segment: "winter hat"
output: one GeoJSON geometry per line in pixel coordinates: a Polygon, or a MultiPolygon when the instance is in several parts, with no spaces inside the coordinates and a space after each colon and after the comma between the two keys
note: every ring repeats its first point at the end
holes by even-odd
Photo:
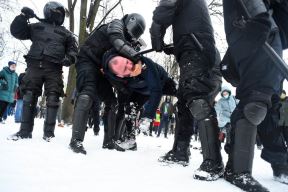
{"type": "Polygon", "coordinates": [[[8,64],[9,67],[14,64],[16,65],[16,62],[12,61],[9,61],[8,64]]]}

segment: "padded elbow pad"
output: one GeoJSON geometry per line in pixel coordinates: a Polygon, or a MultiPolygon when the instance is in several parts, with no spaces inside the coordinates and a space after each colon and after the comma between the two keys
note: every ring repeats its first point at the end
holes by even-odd
{"type": "Polygon", "coordinates": [[[108,35],[115,34],[115,33],[122,34],[123,34],[124,37],[124,23],[120,20],[115,19],[115,20],[112,21],[108,26],[107,31],[108,35]]]}

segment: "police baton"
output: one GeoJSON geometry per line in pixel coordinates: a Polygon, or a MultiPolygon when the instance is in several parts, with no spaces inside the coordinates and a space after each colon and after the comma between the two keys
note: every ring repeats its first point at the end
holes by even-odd
{"type": "MultiPolygon", "coordinates": [[[[286,63],[285,62],[266,41],[262,47],[262,48],[266,54],[272,61],[280,71],[282,75],[283,75],[286,80],[288,80],[288,67],[286,63]]],[[[244,0],[238,0],[239,3],[243,10],[245,15],[243,15],[249,19],[251,18],[251,16],[249,12],[247,7],[245,5],[243,1],[244,0]]]]}
{"type": "MultiPolygon", "coordinates": [[[[154,51],[156,50],[152,48],[150,49],[144,50],[137,53],[136,56],[143,55],[154,51]]],[[[172,48],[175,46],[172,44],[168,44],[164,46],[163,50],[168,48],[172,48]]]]}

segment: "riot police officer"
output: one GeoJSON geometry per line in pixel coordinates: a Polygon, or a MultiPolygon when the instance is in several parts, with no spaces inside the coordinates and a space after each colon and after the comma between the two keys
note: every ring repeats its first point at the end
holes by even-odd
{"type": "Polygon", "coordinates": [[[107,79],[104,76],[102,72],[102,55],[108,50],[114,47],[116,50],[130,59],[136,64],[140,58],[136,54],[135,45],[138,41],[139,37],[144,33],[145,27],[145,21],[143,17],[136,13],[135,13],[125,15],[122,19],[115,19],[109,23],[100,26],[93,31],[80,49],[76,66],[77,76],[76,85],[78,93],[75,107],[71,141],[69,146],[74,152],[79,153],[86,154],[86,150],[84,148],[82,143],[84,139],[86,127],[90,109],[97,94],[101,101],[104,101],[105,105],[103,120],[104,124],[104,135],[103,148],[112,149],[123,151],[113,140],[115,125],[116,109],[116,99],[111,85],[107,79]]]}
{"type": "Polygon", "coordinates": [[[255,141],[257,130],[264,147],[262,153],[262,157],[271,164],[275,177],[280,177],[287,178],[287,149],[280,139],[280,135],[275,127],[277,123],[279,97],[282,87],[283,77],[271,58],[263,50],[263,46],[265,42],[269,43],[276,53],[281,56],[284,45],[280,38],[279,29],[272,17],[275,13],[270,3],[278,3],[282,1],[242,0],[237,1],[225,0],[223,1],[225,28],[226,36],[229,48],[224,61],[235,67],[233,74],[237,86],[236,93],[236,98],[240,100],[231,117],[232,135],[231,140],[231,144],[225,147],[229,155],[229,158],[225,169],[224,178],[231,183],[245,191],[254,191],[265,192],[269,190],[264,187],[252,177],[252,170],[255,141]]]}
{"type": "Polygon", "coordinates": [[[57,2],[52,2],[47,3],[44,7],[44,18],[40,22],[29,24],[29,19],[35,17],[35,15],[32,9],[25,7],[21,10],[21,14],[14,19],[11,25],[11,34],[16,38],[20,40],[31,40],[32,44],[28,53],[25,57],[27,64],[27,69],[25,77],[23,79],[23,89],[24,93],[23,102],[23,108],[21,126],[19,131],[10,138],[14,140],[28,138],[32,138],[32,134],[34,123],[34,116],[38,98],[42,93],[42,86],[44,85],[47,104],[47,111],[44,123],[44,132],[43,139],[48,141],[55,136],[54,133],[57,111],[60,103],[58,98],[63,96],[62,66],[69,66],[76,62],[77,48],[77,43],[72,33],[64,27],[62,26],[65,16],[64,6],[57,2]]]}
{"type": "Polygon", "coordinates": [[[217,69],[216,64],[220,59],[215,44],[213,29],[205,0],[161,0],[158,6],[154,11],[153,22],[150,29],[152,46],[156,51],[170,52],[172,50],[165,50],[163,39],[166,30],[171,24],[173,29],[173,41],[175,48],[173,52],[179,64],[180,70],[180,77],[178,93],[178,113],[179,123],[177,126],[176,135],[173,148],[163,159],[175,161],[188,161],[190,139],[193,132],[193,118],[198,122],[200,139],[203,152],[203,162],[195,173],[193,178],[203,180],[214,180],[220,177],[224,172],[218,137],[219,129],[217,125],[216,113],[213,107],[214,98],[220,90],[221,78],[215,71],[217,69]]]}

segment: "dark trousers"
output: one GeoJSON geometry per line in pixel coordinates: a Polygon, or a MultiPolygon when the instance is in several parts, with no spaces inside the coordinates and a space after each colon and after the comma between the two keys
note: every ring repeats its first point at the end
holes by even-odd
{"type": "Polygon", "coordinates": [[[7,108],[9,103],[5,101],[1,101],[0,99],[0,121],[2,121],[2,119],[3,115],[7,108]]]}
{"type": "Polygon", "coordinates": [[[169,122],[169,117],[167,115],[163,115],[160,122],[160,126],[158,128],[158,132],[157,136],[159,137],[164,126],[164,136],[167,137],[169,122]]]}
{"type": "Polygon", "coordinates": [[[279,118],[277,108],[276,110],[272,107],[268,112],[264,120],[258,127],[258,134],[260,138],[263,145],[263,149],[261,155],[262,158],[266,161],[272,164],[288,164],[288,157],[287,146],[285,145],[285,141],[283,133],[282,128],[278,126],[278,122],[279,118]]]}
{"type": "Polygon", "coordinates": [[[130,138],[134,138],[135,136],[135,130],[133,126],[134,122],[135,122],[137,113],[138,113],[141,108],[149,98],[147,95],[143,95],[139,93],[135,92],[130,93],[132,94],[127,94],[119,93],[118,96],[118,101],[119,105],[117,116],[117,123],[119,123],[121,119],[125,117],[126,113],[127,117],[124,122],[126,126],[121,126],[116,125],[116,129],[118,129],[114,132],[118,133],[115,136],[119,138],[119,133],[123,133],[125,131],[123,130],[118,130],[124,127],[126,128],[126,135],[130,138]],[[131,102],[133,103],[131,106],[131,102]]]}

